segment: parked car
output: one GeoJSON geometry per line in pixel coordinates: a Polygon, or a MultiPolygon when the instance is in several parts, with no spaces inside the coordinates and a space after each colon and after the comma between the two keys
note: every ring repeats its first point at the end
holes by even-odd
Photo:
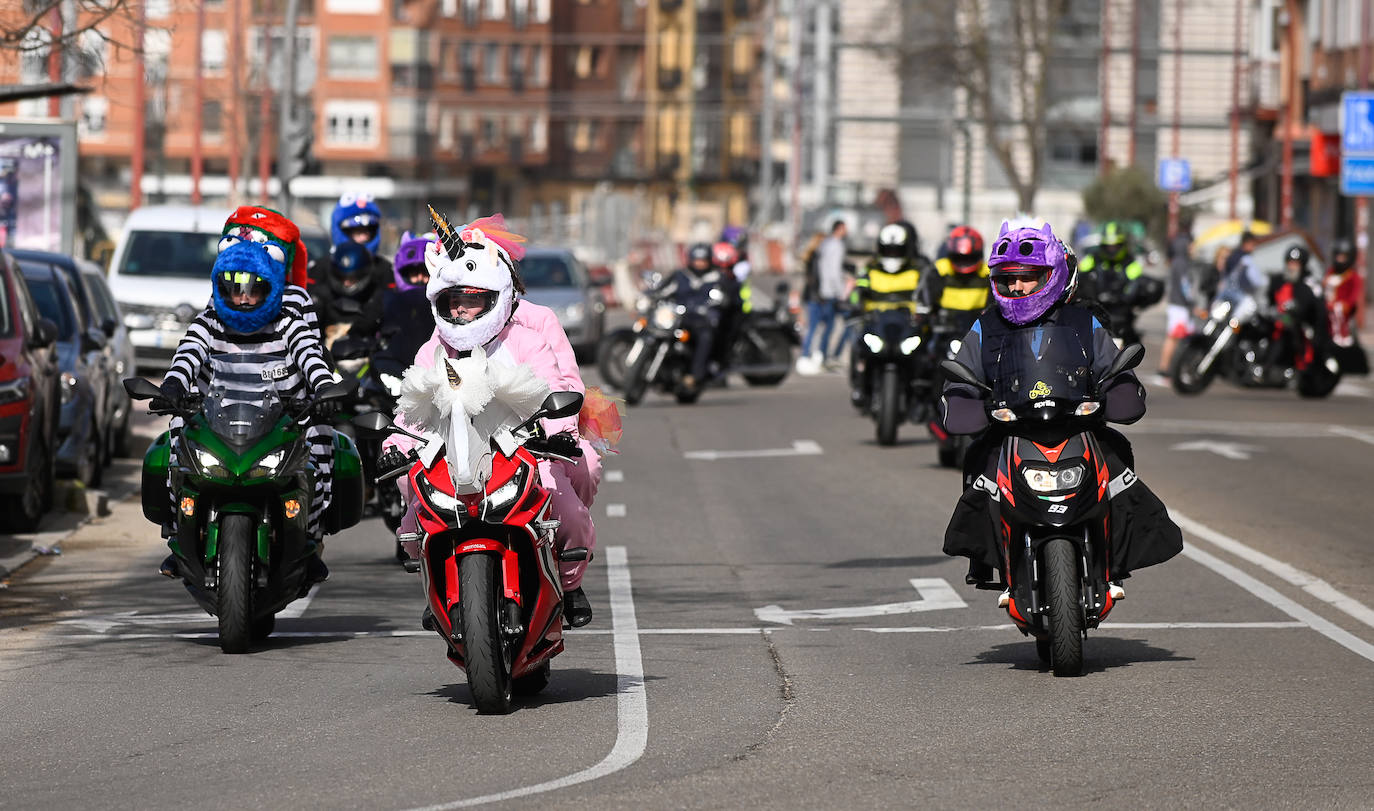
{"type": "Polygon", "coordinates": [[[107,374],[103,364],[106,338],[98,328],[86,325],[77,306],[75,285],[67,276],[46,263],[33,263],[20,261],[19,265],[40,314],[57,325],[57,352],[61,383],[59,387],[61,404],[56,461],[58,475],[75,478],[88,485],[98,486],[102,480],[105,437],[101,427],[106,423],[103,383],[107,374]]]}
{"type": "Polygon", "coordinates": [[[111,413],[110,428],[110,452],[113,456],[128,457],[134,452],[130,422],[132,402],[122,383],[123,379],[134,375],[136,367],[135,352],[127,326],[101,269],[92,263],[82,263],[82,274],[88,290],[92,296],[99,318],[98,322],[108,341],[111,413]]]}
{"type": "Polygon", "coordinates": [[[210,298],[210,271],[217,255],[218,242],[229,211],[210,207],[176,206],[155,206],[136,209],[130,215],[112,257],[108,280],[136,350],[136,363],[141,367],[165,369],[190,321],[206,306],[210,298]]]}
{"type": "Polygon", "coordinates": [[[526,298],[538,304],[550,307],[556,314],[576,352],[581,356],[593,354],[604,332],[606,305],[598,287],[591,282],[585,265],[568,250],[541,248],[532,248],[520,263],[520,275],[527,289],[526,298]]]}
{"type": "Polygon", "coordinates": [[[60,405],[59,376],[56,342],[59,330],[53,322],[40,316],[16,261],[6,253],[0,251],[0,526],[9,531],[28,532],[36,530],[42,515],[52,508],[60,405]]]}
{"type": "Polygon", "coordinates": [[[11,252],[22,264],[46,264],[67,277],[75,294],[74,300],[81,320],[88,330],[98,330],[103,336],[101,367],[105,374],[98,380],[93,380],[92,385],[100,388],[98,400],[106,404],[102,412],[99,433],[102,438],[101,465],[108,465],[113,457],[117,431],[121,425],[127,424],[129,401],[122,384],[123,373],[119,370],[114,348],[110,339],[119,323],[118,318],[103,311],[97,301],[97,293],[91,288],[90,275],[103,278],[100,268],[85,260],[58,253],[16,249],[11,252]]]}

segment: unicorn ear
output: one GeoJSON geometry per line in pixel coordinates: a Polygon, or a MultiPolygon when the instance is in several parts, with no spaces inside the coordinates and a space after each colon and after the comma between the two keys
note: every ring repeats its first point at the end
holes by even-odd
{"type": "Polygon", "coordinates": [[[1000,237],[1004,236],[1008,234],[1010,230],[1010,223],[1008,220],[1004,220],[1001,226],[1001,229],[998,235],[1000,237]]]}
{"type": "Polygon", "coordinates": [[[1040,233],[1050,237],[1054,236],[1051,226],[1049,222],[1045,222],[1043,226],[1040,230],[1040,233]]]}

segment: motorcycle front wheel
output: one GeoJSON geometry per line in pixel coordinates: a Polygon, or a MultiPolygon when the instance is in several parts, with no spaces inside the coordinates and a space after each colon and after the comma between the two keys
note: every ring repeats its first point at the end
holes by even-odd
{"type": "Polygon", "coordinates": [[[1205,390],[1215,378],[1218,364],[1223,361],[1220,356],[1214,362],[1212,368],[1205,372],[1200,369],[1200,364],[1211,348],[1207,341],[1195,338],[1187,340],[1178,347],[1171,369],[1171,381],[1173,389],[1179,394],[1188,395],[1198,394],[1205,390]]]}
{"type": "Polygon", "coordinates": [[[758,338],[766,348],[762,350],[751,345],[746,354],[745,363],[750,365],[757,364],[768,364],[780,366],[781,372],[743,375],[749,386],[778,386],[786,378],[792,363],[791,343],[786,335],[778,330],[765,330],[758,333],[758,338]]]}
{"type": "Polygon", "coordinates": [[[464,630],[465,667],[470,690],[475,705],[480,713],[507,714],[511,709],[512,689],[510,649],[501,634],[499,624],[499,601],[502,591],[497,584],[498,570],[495,556],[484,554],[468,554],[461,559],[459,565],[459,584],[460,604],[452,610],[462,612],[461,624],[454,624],[464,630]]]}
{"type": "Polygon", "coordinates": [[[605,384],[614,389],[624,389],[627,371],[625,363],[626,357],[635,339],[634,333],[628,329],[620,329],[606,335],[599,343],[597,351],[597,364],[600,375],[605,384]]]}
{"type": "Polygon", "coordinates": [[[646,345],[635,362],[626,373],[624,392],[627,405],[638,405],[643,399],[646,393],[650,382],[647,378],[647,371],[653,355],[656,348],[646,341],[646,345]]]}
{"type": "Polygon", "coordinates": [[[884,369],[879,388],[879,404],[877,418],[877,441],[880,445],[889,446],[895,444],[897,435],[900,397],[898,371],[894,366],[884,369]]]}
{"type": "Polygon", "coordinates": [[[1086,623],[1082,601],[1081,583],[1078,571],[1079,557],[1073,543],[1065,538],[1055,538],[1046,543],[1043,553],[1045,565],[1045,592],[1047,599],[1050,636],[1050,663],[1055,676],[1078,676],[1084,673],[1083,639],[1086,623]]]}
{"type": "Polygon", "coordinates": [[[253,637],[252,606],[252,563],[255,534],[253,522],[250,516],[239,514],[227,514],[220,519],[217,556],[219,563],[217,615],[220,645],[224,653],[239,654],[248,652],[253,637]]]}
{"type": "Polygon", "coordinates": [[[1324,369],[1300,373],[1295,384],[1300,397],[1307,399],[1319,399],[1329,397],[1341,380],[1341,375],[1324,369]]]}

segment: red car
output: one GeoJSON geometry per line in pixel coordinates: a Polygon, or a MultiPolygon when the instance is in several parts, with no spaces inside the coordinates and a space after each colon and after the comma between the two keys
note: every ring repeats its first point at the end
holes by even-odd
{"type": "Polygon", "coordinates": [[[59,329],[50,321],[40,317],[16,261],[6,252],[0,252],[0,526],[10,531],[29,532],[36,530],[43,515],[52,508],[56,453],[56,437],[60,406],[59,373],[55,344],[59,329]]]}

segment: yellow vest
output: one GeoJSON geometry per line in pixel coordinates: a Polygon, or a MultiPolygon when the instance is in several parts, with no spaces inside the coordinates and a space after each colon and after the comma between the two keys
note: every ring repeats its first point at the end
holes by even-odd
{"type": "Polygon", "coordinates": [[[862,302],[864,311],[884,310],[900,308],[915,309],[915,293],[920,283],[920,269],[915,267],[906,266],[895,272],[888,272],[877,262],[868,265],[856,281],[856,297],[862,302]]]}
{"type": "Polygon", "coordinates": [[[990,292],[989,271],[986,264],[981,265],[976,273],[964,274],[957,272],[948,258],[942,258],[936,261],[936,269],[945,282],[939,305],[941,309],[961,311],[981,311],[986,308],[990,292]]]}

